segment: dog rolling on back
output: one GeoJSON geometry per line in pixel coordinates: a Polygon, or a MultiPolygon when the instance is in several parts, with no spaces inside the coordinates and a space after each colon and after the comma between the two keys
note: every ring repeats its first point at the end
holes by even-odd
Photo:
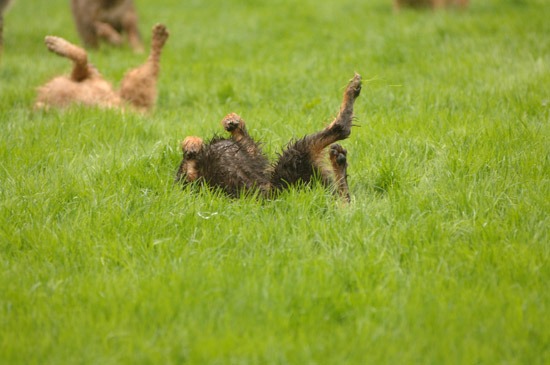
{"type": "Polygon", "coordinates": [[[354,102],[361,92],[361,76],[356,74],[345,90],[339,114],[332,123],[322,130],[289,143],[275,163],[271,164],[258,143],[251,138],[247,130],[245,122],[236,114],[232,113],[223,118],[222,127],[231,134],[229,138],[216,137],[205,143],[200,137],[186,137],[182,143],[183,158],[176,175],[176,182],[188,183],[196,181],[201,182],[211,187],[220,189],[231,196],[237,197],[244,192],[257,191],[264,197],[273,197],[279,192],[292,186],[308,184],[317,179],[326,187],[334,187],[335,191],[346,200],[350,200],[347,178],[347,151],[335,142],[345,139],[351,134],[354,102]],[[328,155],[329,165],[325,164],[326,156],[325,149],[330,146],[328,155]]]}
{"type": "Polygon", "coordinates": [[[120,46],[123,42],[123,33],[126,33],[130,46],[137,52],[143,52],[143,47],[138,27],[138,19],[133,0],[71,0],[71,4],[73,16],[79,34],[86,47],[97,48],[101,39],[113,45],[120,46]]]}
{"type": "Polygon", "coordinates": [[[63,57],[70,59],[74,63],[71,75],[57,77],[38,88],[38,95],[36,100],[35,107],[40,108],[56,107],[61,108],[74,104],[112,108],[130,108],[142,112],[151,110],[155,106],[157,95],[157,81],[158,77],[161,51],[169,35],[164,25],[158,24],[153,28],[152,42],[150,54],[145,63],[139,67],[131,70],[124,76],[119,91],[115,91],[110,83],[104,79],[96,68],[88,62],[87,54],[85,50],[59,37],[47,36],[45,42],[49,50],[63,57]]]}

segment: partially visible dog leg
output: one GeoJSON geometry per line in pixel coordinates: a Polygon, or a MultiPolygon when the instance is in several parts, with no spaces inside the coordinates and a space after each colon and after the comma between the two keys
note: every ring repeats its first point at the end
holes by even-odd
{"type": "Polygon", "coordinates": [[[0,0],[0,53],[1,53],[3,45],[3,18],[4,12],[11,2],[11,0],[0,0]]]}
{"type": "Polygon", "coordinates": [[[399,0],[393,0],[393,8],[394,12],[398,12],[400,9],[401,5],[401,1],[399,0]]]}
{"type": "Polygon", "coordinates": [[[431,3],[432,8],[436,10],[437,10],[441,9],[445,7],[445,0],[432,0],[431,3]]]}
{"type": "Polygon", "coordinates": [[[0,52],[2,52],[3,46],[3,18],[2,9],[0,9],[0,52]]]}
{"type": "Polygon", "coordinates": [[[123,40],[121,34],[109,24],[104,22],[97,21],[94,24],[95,31],[98,37],[105,39],[109,43],[116,46],[120,46],[123,40]]]}
{"type": "Polygon", "coordinates": [[[159,72],[160,64],[160,57],[162,49],[169,36],[169,34],[165,26],[161,24],[158,24],[153,27],[153,33],[151,49],[149,57],[143,65],[128,72],[125,76],[121,83],[120,96],[125,100],[129,102],[138,109],[145,111],[150,109],[155,105],[157,94],[156,84],[159,72]]]}
{"type": "Polygon", "coordinates": [[[85,50],[69,42],[62,38],[53,36],[45,36],[45,44],[49,50],[63,57],[70,59],[73,63],[73,69],[71,75],[71,79],[78,82],[90,77],[92,72],[96,70],[88,64],[87,58],[87,54],[85,50]]]}
{"type": "Polygon", "coordinates": [[[468,7],[469,1],[470,0],[457,0],[456,2],[459,7],[464,10],[465,9],[468,7]]]}
{"type": "Polygon", "coordinates": [[[198,137],[186,137],[182,143],[183,160],[181,163],[176,175],[175,182],[193,182],[199,178],[199,172],[197,169],[197,158],[199,154],[203,147],[203,140],[198,137]]]}
{"type": "Polygon", "coordinates": [[[338,144],[334,144],[330,146],[330,153],[329,151],[330,160],[334,174],[334,177],[336,186],[336,190],[339,195],[347,201],[349,202],[350,200],[349,188],[347,180],[347,151],[342,147],[338,144]]]}
{"type": "Polygon", "coordinates": [[[99,3],[95,1],[71,0],[71,7],[77,30],[85,46],[86,47],[97,48],[99,45],[97,33],[94,24],[94,18],[100,11],[99,3]]]}
{"type": "Polygon", "coordinates": [[[132,11],[127,12],[123,17],[122,22],[122,26],[127,34],[130,45],[134,51],[141,54],[144,50],[138,26],[138,19],[137,14],[132,6],[132,11]]]}
{"type": "Polygon", "coordinates": [[[324,156],[322,152],[325,148],[336,141],[345,139],[350,135],[352,126],[354,102],[359,95],[361,90],[361,76],[357,74],[349,83],[345,91],[339,114],[331,124],[321,131],[307,136],[293,143],[289,144],[280,157],[274,168],[272,176],[272,183],[275,188],[280,189],[301,181],[308,184],[314,176],[320,177],[325,184],[330,184],[330,172],[323,167],[324,156]]]}
{"type": "Polygon", "coordinates": [[[344,93],[343,99],[338,116],[335,119],[325,130],[311,136],[311,147],[314,152],[320,151],[330,144],[334,143],[334,142],[348,138],[351,133],[354,103],[356,99],[360,94],[361,90],[361,76],[356,73],[354,77],[349,83],[344,93]]]}

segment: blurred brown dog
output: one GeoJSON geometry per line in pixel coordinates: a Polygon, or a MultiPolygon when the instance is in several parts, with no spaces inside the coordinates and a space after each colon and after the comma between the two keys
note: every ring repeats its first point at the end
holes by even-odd
{"type": "Polygon", "coordinates": [[[72,11],[76,26],[85,47],[96,48],[99,46],[99,40],[102,39],[113,45],[120,46],[123,42],[123,31],[127,34],[129,45],[137,52],[143,52],[143,47],[138,27],[138,19],[133,0],[71,0],[72,11]]]}
{"type": "Polygon", "coordinates": [[[60,76],[55,78],[38,88],[38,94],[35,105],[36,108],[65,107],[74,104],[124,109],[128,106],[132,109],[143,112],[151,110],[155,106],[157,95],[157,89],[156,85],[158,76],[161,51],[169,35],[165,25],[158,24],[153,27],[152,43],[149,57],[143,65],[127,72],[122,81],[119,91],[115,91],[110,83],[104,79],[96,68],[88,62],[87,55],[85,50],[59,37],[47,36],[45,42],[49,50],[73,61],[73,68],[70,76],[60,76]]]}
{"type": "Polygon", "coordinates": [[[402,6],[417,7],[429,7],[433,9],[440,9],[449,6],[456,6],[463,9],[467,8],[469,0],[394,0],[393,2],[394,10],[399,10],[402,6]]]}
{"type": "Polygon", "coordinates": [[[196,181],[218,189],[233,197],[252,191],[258,192],[261,196],[269,198],[276,196],[279,192],[292,186],[308,185],[317,180],[324,186],[333,188],[337,194],[348,202],[350,198],[347,177],[347,151],[335,142],[348,138],[352,127],[354,103],[361,90],[361,76],[356,74],[345,89],[339,113],[332,123],[320,131],[307,135],[300,139],[291,141],[272,166],[258,143],[248,134],[244,120],[235,113],[228,114],[222,121],[223,128],[231,134],[229,138],[216,137],[205,143],[198,137],[187,137],[182,143],[183,158],[176,175],[175,182],[190,183],[196,181]],[[325,151],[329,145],[328,161],[325,151]]]}
{"type": "Polygon", "coordinates": [[[0,51],[2,50],[3,44],[3,15],[6,9],[11,5],[12,1],[13,0],[0,0],[0,51]]]}

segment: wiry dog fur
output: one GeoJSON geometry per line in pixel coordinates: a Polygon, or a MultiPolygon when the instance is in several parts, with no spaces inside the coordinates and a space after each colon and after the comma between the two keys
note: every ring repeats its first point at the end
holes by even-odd
{"type": "Polygon", "coordinates": [[[120,46],[123,42],[123,33],[126,33],[130,45],[135,51],[140,52],[144,51],[138,27],[138,17],[133,0],[71,0],[72,11],[76,26],[85,47],[98,48],[100,38],[113,45],[120,46]]]}
{"type": "Polygon", "coordinates": [[[245,123],[237,114],[231,113],[222,119],[223,128],[232,135],[228,138],[215,137],[206,144],[200,137],[187,137],[182,143],[183,158],[176,175],[176,182],[187,183],[197,181],[222,190],[231,196],[238,197],[242,192],[259,191],[262,196],[272,197],[282,190],[297,185],[310,183],[316,179],[326,186],[332,186],[340,196],[349,201],[349,190],[347,180],[347,151],[335,142],[345,139],[351,134],[354,102],[361,92],[361,76],[356,74],[345,90],[339,114],[332,123],[322,130],[289,143],[275,163],[271,164],[258,143],[253,140],[248,133],[245,123]],[[330,167],[325,165],[325,148],[330,146],[329,153],[330,167]]]}
{"type": "Polygon", "coordinates": [[[96,68],[88,62],[87,55],[85,50],[59,37],[47,36],[45,42],[49,50],[73,61],[73,69],[70,76],[60,76],[53,79],[44,85],[38,88],[38,94],[35,107],[39,108],[60,107],[66,107],[72,104],[78,104],[111,108],[124,108],[128,106],[138,111],[149,111],[155,106],[157,95],[157,81],[158,77],[161,51],[169,35],[164,25],[158,24],[153,27],[152,43],[150,54],[145,63],[139,67],[131,70],[124,76],[119,91],[115,91],[110,83],[104,79],[96,68]]]}
{"type": "Polygon", "coordinates": [[[455,6],[459,7],[463,9],[467,8],[469,0],[393,0],[394,10],[399,10],[402,6],[417,7],[428,7],[434,9],[440,9],[449,6],[455,6]]]}

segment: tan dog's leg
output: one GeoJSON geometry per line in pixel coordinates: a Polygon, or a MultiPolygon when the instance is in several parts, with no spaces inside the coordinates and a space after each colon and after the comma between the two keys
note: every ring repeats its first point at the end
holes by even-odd
{"type": "Polygon", "coordinates": [[[151,49],[149,57],[143,65],[128,72],[125,76],[121,83],[120,96],[125,100],[129,102],[139,109],[144,110],[148,110],[152,108],[156,101],[157,92],[156,87],[156,83],[158,76],[160,64],[160,57],[162,49],[169,36],[169,33],[164,25],[158,24],[153,28],[153,33],[151,49]]]}
{"type": "Polygon", "coordinates": [[[53,36],[45,36],[45,44],[49,50],[61,56],[69,59],[73,61],[73,69],[71,75],[71,79],[78,82],[87,78],[92,74],[87,60],[87,54],[85,50],[69,42],[62,38],[53,36]]]}
{"type": "Polygon", "coordinates": [[[339,140],[343,140],[349,136],[351,132],[353,113],[353,106],[356,99],[359,95],[361,90],[361,76],[357,73],[352,80],[351,79],[345,91],[339,113],[333,122],[322,131],[305,137],[312,155],[316,156],[320,154],[321,151],[329,145],[339,140]]]}
{"type": "Polygon", "coordinates": [[[175,182],[191,182],[195,181],[199,177],[196,167],[197,160],[196,159],[203,146],[203,140],[198,137],[186,137],[181,145],[184,158],[178,170],[176,177],[175,182]]]}
{"type": "Polygon", "coordinates": [[[322,153],[326,147],[337,141],[345,139],[350,135],[352,126],[354,102],[361,92],[361,76],[356,74],[345,90],[339,114],[331,124],[321,131],[308,135],[301,139],[289,144],[280,156],[273,170],[271,180],[273,188],[280,190],[299,182],[308,183],[317,176],[322,180],[325,185],[330,185],[334,182],[340,195],[349,200],[347,189],[346,172],[347,163],[345,150],[337,145],[333,146],[329,155],[332,163],[333,171],[326,169],[323,162],[326,156],[322,153]],[[336,181],[332,180],[331,175],[335,175],[336,181]]]}

